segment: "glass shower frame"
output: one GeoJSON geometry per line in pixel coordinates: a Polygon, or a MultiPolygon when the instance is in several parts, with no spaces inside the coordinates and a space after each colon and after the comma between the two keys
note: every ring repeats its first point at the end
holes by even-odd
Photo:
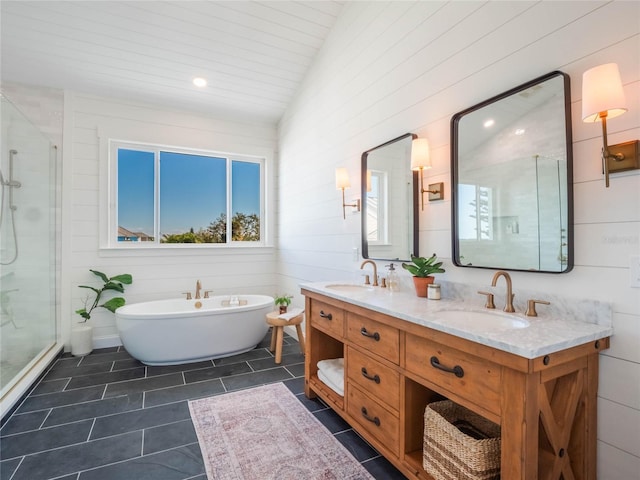
{"type": "Polygon", "coordinates": [[[0,240],[0,401],[2,417],[9,411],[47,364],[60,350],[56,314],[59,268],[57,260],[57,238],[58,234],[56,212],[58,192],[57,185],[57,147],[3,95],[1,95],[0,166],[2,173],[0,240]]]}

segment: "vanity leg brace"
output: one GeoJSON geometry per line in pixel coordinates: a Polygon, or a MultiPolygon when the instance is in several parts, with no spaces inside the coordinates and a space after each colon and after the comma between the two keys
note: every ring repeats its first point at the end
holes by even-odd
{"type": "Polygon", "coordinates": [[[596,451],[598,355],[593,354],[530,374],[523,374],[506,368],[503,372],[503,383],[510,386],[503,390],[502,407],[501,478],[529,480],[557,480],[561,479],[596,480],[596,451]]]}
{"type": "Polygon", "coordinates": [[[510,369],[502,369],[502,380],[504,387],[502,391],[501,446],[501,478],[507,479],[538,480],[538,397],[539,375],[529,375],[510,369]]]}

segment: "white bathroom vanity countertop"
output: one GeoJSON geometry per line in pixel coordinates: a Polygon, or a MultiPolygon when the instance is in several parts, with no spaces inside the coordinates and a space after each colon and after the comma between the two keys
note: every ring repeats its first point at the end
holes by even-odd
{"type": "Polygon", "coordinates": [[[605,325],[559,315],[551,316],[543,312],[544,306],[538,306],[538,317],[526,317],[523,311],[505,315],[501,309],[503,305],[496,300],[496,310],[488,310],[475,303],[449,299],[433,300],[417,297],[414,292],[407,289],[397,292],[391,292],[386,288],[374,287],[357,291],[343,291],[327,288],[327,285],[346,284],[351,282],[330,281],[332,282],[302,283],[300,288],[343,301],[416,324],[463,338],[481,344],[515,354],[530,359],[559,351],[610,336],[614,332],[609,323],[605,325]],[[514,317],[527,321],[529,325],[523,328],[492,327],[484,330],[476,326],[451,325],[451,321],[439,319],[439,313],[446,310],[487,312],[514,317]]]}

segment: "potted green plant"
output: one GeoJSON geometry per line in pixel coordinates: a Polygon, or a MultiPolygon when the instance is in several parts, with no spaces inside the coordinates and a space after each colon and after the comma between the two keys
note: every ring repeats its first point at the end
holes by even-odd
{"type": "Polygon", "coordinates": [[[430,275],[437,273],[443,273],[446,271],[441,267],[443,262],[438,262],[435,252],[430,258],[411,256],[411,263],[402,263],[402,267],[408,271],[413,275],[414,284],[417,296],[422,297],[427,297],[427,285],[433,283],[435,278],[430,275]]]}
{"type": "Polygon", "coordinates": [[[287,307],[291,304],[293,296],[285,294],[284,295],[280,295],[275,297],[274,301],[275,303],[279,308],[279,313],[282,314],[287,312],[287,307]]]}
{"type": "Polygon", "coordinates": [[[72,329],[71,336],[71,354],[77,356],[83,356],[89,354],[93,350],[92,341],[92,326],[86,323],[91,317],[92,312],[96,308],[104,308],[112,312],[125,304],[125,299],[121,297],[114,297],[100,304],[100,301],[104,293],[108,291],[124,292],[124,285],[128,285],[132,283],[132,276],[129,274],[123,274],[110,277],[101,272],[89,269],[90,271],[101,279],[103,283],[101,287],[96,287],[84,285],[78,287],[90,290],[94,293],[89,293],[85,299],[85,303],[84,307],[75,311],[82,318],[78,324],[72,329]]]}

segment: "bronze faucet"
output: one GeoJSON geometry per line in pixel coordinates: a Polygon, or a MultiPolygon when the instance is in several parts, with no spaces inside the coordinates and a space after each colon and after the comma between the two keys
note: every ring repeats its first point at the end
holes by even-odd
{"type": "Polygon", "coordinates": [[[375,262],[371,260],[366,260],[362,262],[360,269],[363,269],[366,264],[371,264],[373,267],[373,286],[378,286],[377,266],[375,262]]]}
{"type": "Polygon", "coordinates": [[[200,299],[201,297],[200,293],[201,289],[201,284],[200,280],[197,280],[196,285],[195,295],[195,299],[200,299]]]}
{"type": "Polygon", "coordinates": [[[514,296],[512,292],[512,283],[511,278],[507,272],[503,271],[497,271],[493,277],[491,286],[496,286],[497,281],[500,276],[504,277],[506,281],[507,286],[506,295],[506,301],[504,309],[505,312],[515,312],[513,305],[513,298],[514,296]]]}

